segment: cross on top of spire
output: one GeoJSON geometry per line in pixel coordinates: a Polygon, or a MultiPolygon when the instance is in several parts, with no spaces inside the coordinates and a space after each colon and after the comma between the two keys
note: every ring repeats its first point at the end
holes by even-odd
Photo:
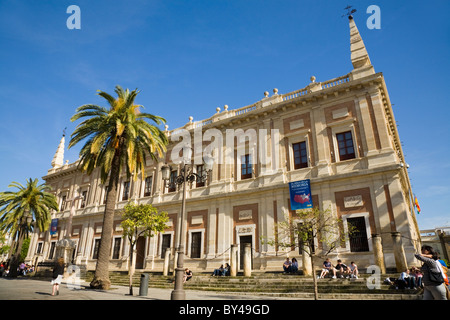
{"type": "Polygon", "coordinates": [[[341,16],[343,17],[347,15],[350,18],[348,19],[352,19],[352,14],[356,12],[358,10],[354,9],[350,9],[353,7],[349,5],[346,5],[348,6],[343,9],[348,11],[347,12],[347,13],[341,16]]]}

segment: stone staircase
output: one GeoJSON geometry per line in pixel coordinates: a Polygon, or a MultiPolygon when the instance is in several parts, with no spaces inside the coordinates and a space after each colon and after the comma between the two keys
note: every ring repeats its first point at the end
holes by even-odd
{"type": "MultiPolygon", "coordinates": [[[[185,290],[192,290],[226,292],[231,292],[238,294],[260,295],[262,299],[269,297],[309,299],[314,299],[314,286],[312,277],[306,277],[302,275],[294,275],[275,272],[253,272],[251,277],[245,277],[241,275],[234,277],[212,277],[210,273],[200,273],[196,272],[192,279],[183,285],[185,290]]],[[[407,290],[395,290],[388,285],[381,283],[380,289],[368,289],[367,284],[367,275],[363,275],[358,279],[318,279],[318,290],[320,299],[390,300],[415,300],[422,299],[421,291],[407,290]]],[[[160,273],[154,272],[147,272],[149,276],[149,287],[157,288],[174,289],[173,276],[164,276],[160,273]]],[[[128,274],[124,272],[110,272],[110,279],[113,285],[128,286],[129,282],[128,274]]],[[[133,287],[139,290],[142,272],[136,272],[133,277],[133,287]]],[[[93,278],[93,272],[85,272],[84,278],[87,282],[93,278]]],[[[387,277],[395,275],[381,275],[381,282],[387,277]]]]}

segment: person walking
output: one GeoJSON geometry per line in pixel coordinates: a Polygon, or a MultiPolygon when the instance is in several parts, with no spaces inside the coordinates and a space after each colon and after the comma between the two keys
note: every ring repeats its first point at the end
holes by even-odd
{"type": "Polygon", "coordinates": [[[446,293],[446,289],[443,276],[443,272],[437,259],[438,255],[431,246],[422,246],[421,250],[421,254],[415,254],[415,258],[423,262],[422,270],[423,276],[422,280],[424,287],[423,300],[447,300],[446,293]]]}
{"type": "Polygon", "coordinates": [[[52,278],[51,285],[52,283],[52,296],[57,295],[59,295],[59,286],[61,283],[63,277],[64,271],[64,260],[63,258],[59,258],[56,263],[53,269],[52,278]]]}

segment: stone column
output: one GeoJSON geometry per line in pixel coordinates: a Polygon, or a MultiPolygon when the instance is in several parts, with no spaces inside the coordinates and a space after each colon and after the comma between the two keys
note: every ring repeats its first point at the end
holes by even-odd
{"type": "Polygon", "coordinates": [[[399,232],[392,232],[391,235],[392,235],[393,243],[394,256],[397,270],[397,272],[402,272],[406,270],[407,268],[407,263],[405,254],[404,249],[402,244],[401,233],[399,232]]]}
{"type": "Polygon", "coordinates": [[[375,264],[376,265],[380,268],[381,274],[385,274],[386,272],[382,243],[380,234],[372,234],[372,239],[374,256],[375,264]]]}
{"type": "Polygon", "coordinates": [[[238,265],[238,245],[236,244],[232,244],[231,247],[230,269],[230,276],[235,276],[237,275],[238,265]]]}
{"type": "Polygon", "coordinates": [[[165,252],[164,262],[163,275],[166,276],[169,274],[170,256],[170,250],[168,247],[165,252]]]}
{"type": "Polygon", "coordinates": [[[176,269],[178,264],[178,252],[175,247],[174,252],[175,252],[174,255],[173,270],[173,274],[175,277],[176,273],[176,269]]]}
{"type": "Polygon", "coordinates": [[[251,264],[252,256],[251,245],[250,243],[246,243],[244,247],[244,260],[243,264],[244,268],[244,276],[246,277],[250,277],[251,275],[251,264]]]}

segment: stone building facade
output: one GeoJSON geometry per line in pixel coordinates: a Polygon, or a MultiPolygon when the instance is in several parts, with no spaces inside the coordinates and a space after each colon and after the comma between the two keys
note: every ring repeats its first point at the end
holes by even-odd
{"type": "MultiPolygon", "coordinates": [[[[275,224],[293,213],[290,205],[289,182],[310,179],[313,204],[323,210],[330,209],[333,214],[342,219],[345,233],[350,222],[360,230],[358,238],[350,238],[332,253],[331,258],[341,258],[346,262],[355,261],[361,268],[380,263],[387,268],[401,268],[414,263],[413,254],[421,238],[414,215],[411,187],[393,112],[383,75],[375,71],[354,20],[350,17],[350,45],[353,68],[349,74],[321,82],[312,77],[310,83],[304,88],[282,95],[277,89],[252,105],[232,110],[217,108],[216,113],[208,119],[196,122],[191,118],[185,127],[166,132],[171,141],[165,159],[147,164],[145,177],[130,180],[123,176],[120,183],[111,255],[111,270],[127,270],[129,244],[120,234],[121,210],[129,200],[139,203],[149,203],[161,210],[168,212],[170,220],[166,231],[151,238],[140,238],[137,243],[137,269],[162,271],[165,251],[176,248],[177,224],[181,209],[182,193],[179,187],[171,188],[161,177],[161,168],[165,163],[172,164],[171,152],[180,143],[172,138],[181,132],[190,136],[194,141],[196,135],[202,136],[201,149],[211,144],[210,132],[223,137],[221,147],[215,151],[216,160],[206,182],[193,182],[188,188],[186,198],[186,235],[181,235],[186,247],[185,264],[195,270],[212,270],[221,264],[229,262],[231,244],[252,243],[252,267],[256,270],[281,270],[282,261],[288,256],[301,260],[299,250],[280,250],[261,241],[261,237],[273,238],[275,224]],[[252,140],[227,148],[224,144],[230,129],[256,132],[253,143],[261,147],[257,154],[251,152],[252,140]]],[[[52,167],[43,178],[56,194],[60,205],[60,211],[52,214],[57,221],[55,233],[37,231],[33,234],[27,259],[31,262],[54,260],[57,241],[67,236],[76,244],[72,262],[94,270],[101,231],[105,197],[105,186],[101,184],[99,173],[95,171],[89,176],[77,170],[77,163],[64,163],[64,136],[52,162],[52,167]],[[71,230],[67,230],[72,207],[71,230]],[[80,196],[78,200],[71,200],[76,194],[80,196]]],[[[194,172],[203,172],[202,163],[193,165],[194,172]]],[[[173,176],[180,172],[174,169],[173,176]]]]}

